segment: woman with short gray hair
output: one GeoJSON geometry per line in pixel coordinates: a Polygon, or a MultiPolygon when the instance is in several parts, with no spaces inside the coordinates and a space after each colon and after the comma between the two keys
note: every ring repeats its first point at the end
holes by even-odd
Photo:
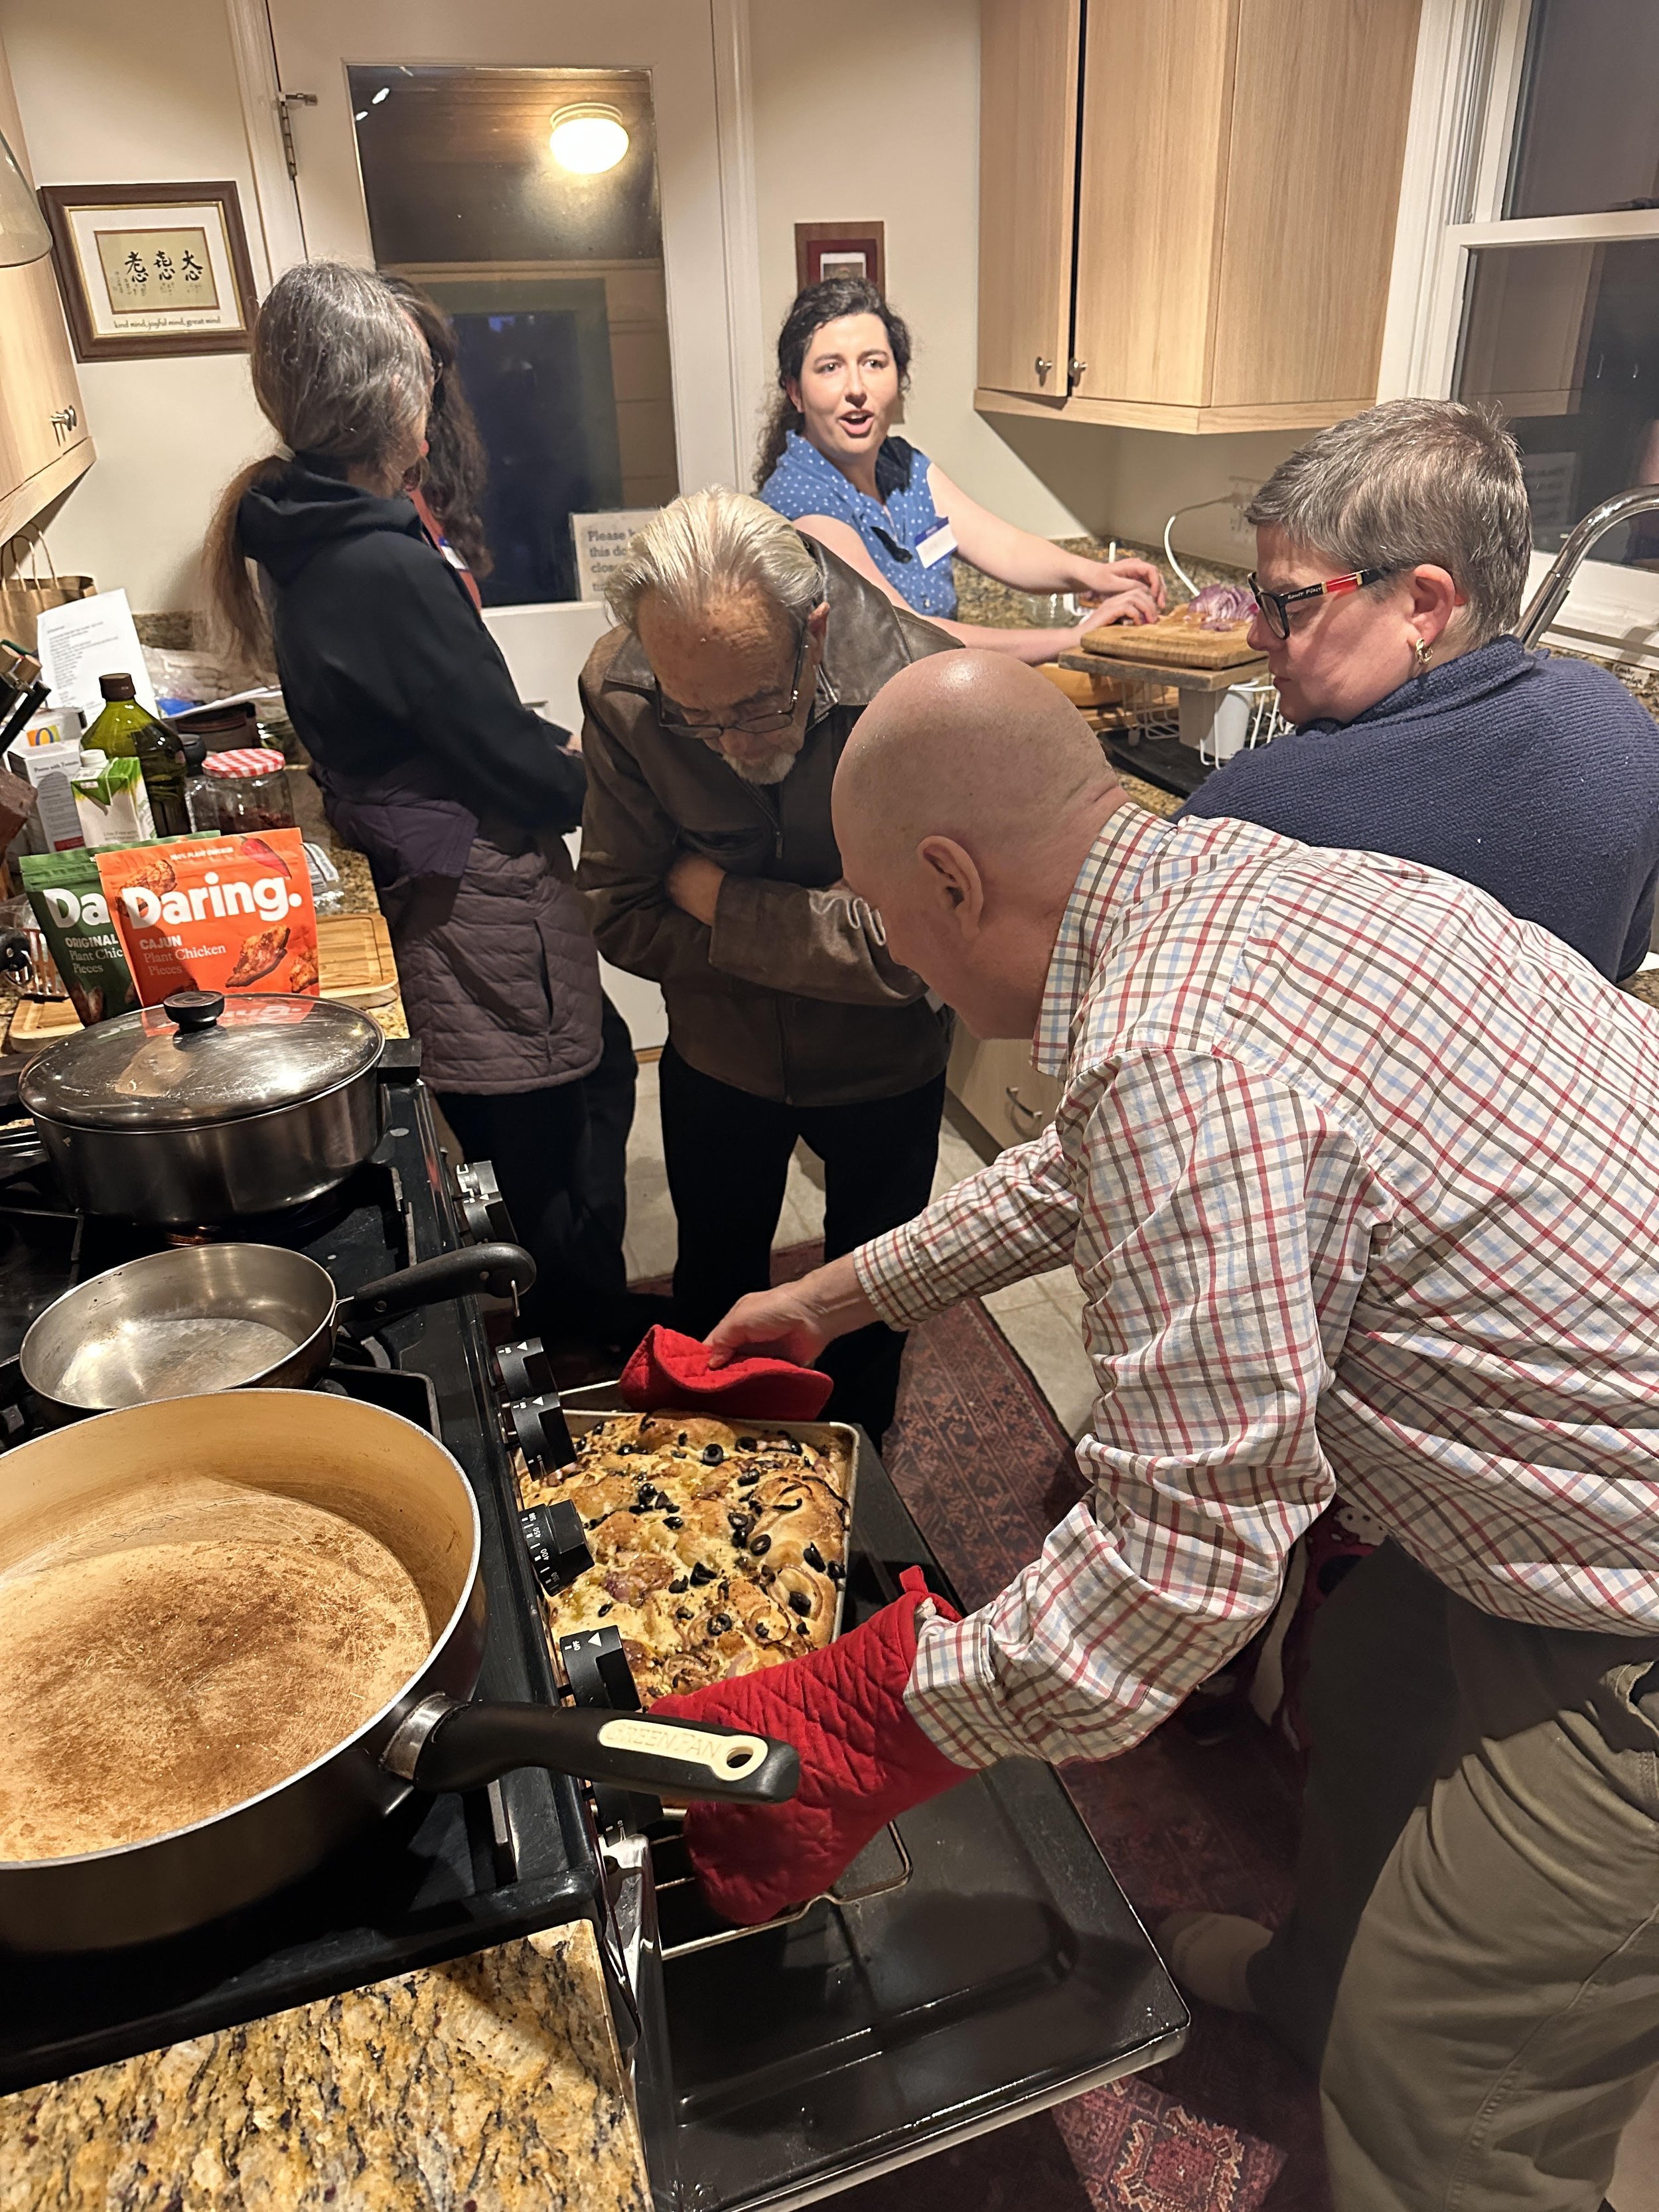
{"type": "MultiPolygon", "coordinates": [[[[208,569],[219,617],[245,659],[277,668],[288,713],[307,751],[335,829],[368,855],[397,954],[403,996],[428,1080],[468,1157],[492,1158],[516,1229],[538,1261],[532,1321],[552,1336],[593,1339],[608,1358],[636,1339],[622,1255],[623,1190],[594,1188],[586,1084],[619,1018],[602,1002],[596,954],[562,837],[579,823],[586,781],[581,760],[561,731],[526,708],[459,569],[429,534],[404,490],[424,453],[433,363],[412,314],[372,270],[312,261],[283,273],[259,309],[251,356],[254,395],[287,452],[252,465],[226,489],[210,540],[208,569]]],[[[634,1062],[623,1031],[629,1114],[634,1062]]]]}
{"type": "Polygon", "coordinates": [[[1532,537],[1527,495],[1514,439],[1477,410],[1455,402],[1408,398],[1386,403],[1321,432],[1279,465],[1245,511],[1258,536],[1251,642],[1266,654],[1291,729],[1267,748],[1241,754],[1207,780],[1182,814],[1240,817],[1312,845],[1383,852],[1464,878],[1570,944],[1613,981],[1639,969],[1649,948],[1659,872],[1659,728],[1639,702],[1604,668],[1525,650],[1512,633],[1527,581],[1532,537]]]}

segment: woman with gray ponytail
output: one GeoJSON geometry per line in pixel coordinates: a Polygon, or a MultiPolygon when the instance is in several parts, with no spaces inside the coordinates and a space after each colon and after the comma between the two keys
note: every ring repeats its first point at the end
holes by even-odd
{"type": "Polygon", "coordinates": [[[600,1061],[603,1006],[596,957],[562,836],[579,823],[586,779],[567,735],[521,704],[497,645],[401,487],[423,453],[433,370],[425,342],[407,309],[371,270],[317,261],[286,271],[262,305],[251,362],[256,398],[286,451],[251,466],[227,488],[210,535],[207,562],[216,611],[245,659],[276,663],[289,716],[308,751],[333,825],[368,856],[395,946],[410,1029],[422,1042],[423,1073],[468,1155],[492,1158],[517,1229],[539,1264],[535,1320],[548,1334],[620,1346],[630,1334],[622,1252],[623,1190],[592,1188],[591,1160],[614,1149],[593,1144],[583,1081],[600,1061]]]}

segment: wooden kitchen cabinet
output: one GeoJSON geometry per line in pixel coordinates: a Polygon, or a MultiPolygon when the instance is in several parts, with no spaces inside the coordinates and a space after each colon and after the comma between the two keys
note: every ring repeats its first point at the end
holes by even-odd
{"type": "Polygon", "coordinates": [[[1000,1148],[1024,1143],[1039,1134],[1054,1117],[1064,1089],[1060,1079],[1040,1073],[1032,1066],[1029,1044],[1020,1040],[980,1041],[959,1020],[947,1074],[947,1088],[1000,1148]]]}
{"type": "Polygon", "coordinates": [[[1061,0],[985,0],[981,141],[981,205],[1003,212],[981,226],[980,409],[1194,433],[1319,427],[1372,404],[1376,390],[1421,0],[1081,0],[1077,67],[1066,69],[1061,0]],[[1056,343],[1050,290],[1070,290],[1064,373],[1032,380],[1056,343]],[[1077,180],[1070,195],[1043,179],[1067,163],[1077,180]]]}
{"type": "Polygon", "coordinates": [[[22,265],[0,269],[0,544],[17,534],[90,466],[94,456],[50,255],[22,265]]]}
{"type": "Polygon", "coordinates": [[[1016,392],[1052,396],[1066,392],[1072,309],[1071,253],[1077,169],[1074,138],[1055,126],[1056,118],[1077,112],[1083,0],[983,0],[981,20],[981,148],[1003,149],[1003,159],[981,158],[980,215],[979,381],[1016,392]]]}

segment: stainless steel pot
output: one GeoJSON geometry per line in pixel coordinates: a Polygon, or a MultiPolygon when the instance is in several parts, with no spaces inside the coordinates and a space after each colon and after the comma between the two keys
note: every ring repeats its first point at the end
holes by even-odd
{"type": "Polygon", "coordinates": [[[228,1004],[220,993],[179,992],[157,1006],[91,1026],[47,1047],[25,1069],[18,1090],[72,1202],[79,1210],[172,1227],[188,1227],[280,1211],[325,1194],[368,1158],[380,1138],[383,1107],[376,1072],[384,1038],[368,1015],[335,1001],[280,994],[251,994],[228,1004]]]}
{"type": "Polygon", "coordinates": [[[302,1253],[265,1244],[225,1243],[185,1246],[143,1256],[82,1282],[39,1315],[24,1336],[19,1356],[21,1379],[48,1415],[71,1418],[207,1391],[258,1386],[304,1388],[325,1371],[339,1340],[357,1340],[397,1316],[446,1299],[482,1294],[502,1297],[530,1290],[537,1276],[532,1256],[515,1244],[493,1243],[445,1254],[410,1266],[341,1300],[326,1270],[302,1253]]]}
{"type": "MultiPolygon", "coordinates": [[[[307,1873],[416,1791],[472,1788],[517,1765],[538,1765],[674,1796],[769,1804],[793,1796],[799,1775],[794,1750],[759,1736],[638,1714],[467,1702],[482,1664],[486,1613],[477,1504],[459,1463],[426,1431],[378,1407],[319,1393],[274,1389],[175,1399],[102,1415],[9,1450],[0,1489],[0,1577],[28,1571],[29,1561],[71,1544],[120,1545],[146,1488],[197,1478],[317,1505],[353,1522],[395,1553],[423,1596],[432,1640],[427,1660],[379,1711],[302,1771],[232,1808],[138,1843],[75,1856],[0,1863],[0,1944],[33,1951],[110,1948],[161,1938],[230,1912],[307,1873]]],[[[89,1740],[72,1755],[109,1762],[128,1755],[121,1741],[89,1740]]],[[[100,1634],[95,1614],[84,1626],[88,1647],[100,1634]]]]}

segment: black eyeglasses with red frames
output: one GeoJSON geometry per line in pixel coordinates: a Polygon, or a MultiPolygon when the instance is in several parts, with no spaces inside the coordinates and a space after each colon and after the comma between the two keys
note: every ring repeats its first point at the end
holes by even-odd
{"type": "Polygon", "coordinates": [[[1248,576],[1249,588],[1270,635],[1282,642],[1290,635],[1290,607],[1299,602],[1352,593],[1397,572],[1387,566],[1368,568],[1285,592],[1275,592],[1261,586],[1254,571],[1248,576]]]}
{"type": "Polygon", "coordinates": [[[811,635],[809,625],[800,628],[787,704],[776,709],[728,721],[690,722],[669,702],[659,682],[656,685],[656,712],[659,728],[670,735],[709,740],[726,731],[748,736],[762,736],[783,732],[793,724],[804,688],[803,675],[811,635]]]}

